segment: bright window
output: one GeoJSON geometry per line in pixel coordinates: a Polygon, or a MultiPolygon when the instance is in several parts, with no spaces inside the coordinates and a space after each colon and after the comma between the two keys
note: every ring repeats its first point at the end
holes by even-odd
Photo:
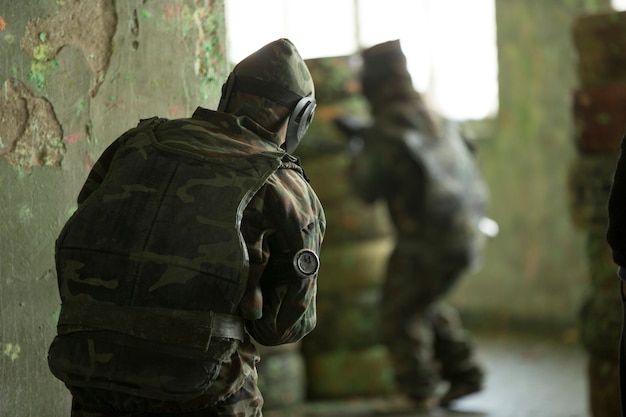
{"type": "Polygon", "coordinates": [[[611,2],[614,9],[619,11],[623,11],[626,10],[626,0],[612,0],[611,2]]]}
{"type": "Polygon", "coordinates": [[[480,119],[494,114],[497,110],[498,89],[495,14],[494,0],[318,0],[311,2],[292,0],[225,0],[229,59],[233,62],[237,62],[272,40],[282,37],[291,39],[305,59],[352,54],[365,47],[389,40],[400,39],[416,87],[441,114],[453,119],[480,119]]]}

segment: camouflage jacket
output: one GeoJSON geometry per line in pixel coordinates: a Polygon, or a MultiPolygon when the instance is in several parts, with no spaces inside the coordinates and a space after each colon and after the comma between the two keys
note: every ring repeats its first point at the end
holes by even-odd
{"type": "MultiPolygon", "coordinates": [[[[416,253],[431,257],[438,253],[451,257],[455,252],[467,254],[468,245],[479,244],[478,219],[482,216],[487,196],[487,190],[479,173],[468,148],[461,140],[441,132],[441,127],[433,123],[419,102],[407,102],[388,103],[383,111],[377,113],[373,124],[361,132],[364,145],[362,151],[354,155],[350,169],[350,176],[354,189],[361,198],[370,203],[380,198],[386,201],[400,244],[416,253]],[[455,219],[453,215],[457,211],[463,218],[455,219]],[[463,204],[467,210],[457,210],[463,204]]],[[[467,259],[458,261],[462,263],[471,262],[467,259]]]]}
{"type": "MultiPolygon", "coordinates": [[[[319,200],[305,179],[304,174],[296,159],[284,153],[284,163],[259,190],[245,209],[240,228],[246,242],[250,265],[250,271],[247,288],[240,306],[241,313],[248,322],[247,329],[258,342],[268,345],[296,342],[314,328],[316,322],[314,298],[316,291],[315,280],[302,280],[293,267],[293,258],[298,249],[307,248],[319,254],[326,226],[324,212],[319,200]]],[[[214,140],[223,141],[225,149],[237,150],[241,152],[265,151],[284,152],[273,144],[271,134],[244,117],[238,119],[227,115],[199,108],[191,121],[183,120],[171,121],[157,129],[164,139],[175,137],[185,130],[198,132],[193,143],[185,135],[174,145],[192,152],[202,152],[202,140],[208,133],[214,140]]],[[[105,152],[93,168],[78,198],[79,206],[101,183],[120,144],[119,138],[105,152]]]]}
{"type": "MultiPolygon", "coordinates": [[[[96,279],[98,268],[105,270],[112,265],[93,259],[88,267],[76,268],[76,261],[71,258],[74,241],[100,248],[132,245],[137,236],[150,240],[151,251],[130,255],[129,262],[135,257],[150,260],[154,277],[149,286],[135,282],[136,273],[129,270],[127,282],[134,282],[124,294],[132,292],[134,299],[148,306],[190,310],[209,310],[242,316],[249,334],[262,344],[273,345],[298,341],[312,330],[316,323],[315,303],[317,270],[309,271],[298,267],[299,252],[318,255],[326,227],[323,209],[296,159],[275,145],[275,137],[249,119],[198,108],[191,119],[147,121],[154,124],[152,140],[138,129],[131,129],[111,144],[96,163],[78,197],[79,208],[57,240],[57,268],[62,301],[90,301],[95,297],[98,302],[117,303],[116,297],[127,284],[125,278],[112,280],[96,279]],[[206,265],[211,250],[221,253],[220,239],[229,237],[216,228],[222,220],[206,218],[202,204],[189,204],[193,211],[176,212],[167,193],[157,199],[128,199],[131,193],[149,193],[175,179],[174,170],[185,169],[198,173],[171,190],[176,197],[192,203],[196,200],[226,208],[236,204],[244,206],[224,215],[237,217],[243,246],[241,254],[225,253],[218,265],[206,265]],[[218,286],[198,287],[199,293],[186,299],[176,296],[193,277],[189,271],[199,268],[224,278],[218,286]],[[160,160],[146,165],[146,173],[140,156],[130,168],[120,163],[129,155],[153,155],[160,160]],[[197,190],[208,184],[211,177],[219,183],[219,189],[212,198],[203,200],[197,190]],[[123,212],[111,213],[101,210],[105,202],[128,198],[123,212]],[[92,213],[91,218],[101,236],[79,236],[90,231],[90,221],[70,227],[69,240],[67,226],[77,222],[76,218],[90,218],[86,213],[92,213]],[[232,165],[245,174],[242,186],[229,185],[228,170],[232,165]],[[106,242],[107,228],[118,229],[125,227],[135,232],[116,234],[116,240],[106,242]],[[142,224],[144,214],[157,211],[172,214],[155,216],[151,226],[142,224]],[[222,166],[216,173],[207,172],[203,159],[222,166]],[[167,158],[186,160],[183,168],[168,166],[167,158]],[[149,187],[128,177],[127,173],[152,180],[149,187]],[[248,197],[237,196],[238,188],[253,191],[248,197]],[[128,244],[119,241],[120,237],[130,240],[128,244]]],[[[257,358],[253,355],[234,352],[221,368],[221,378],[213,392],[222,396],[241,386],[243,373],[251,373],[257,358]]],[[[250,345],[247,338],[241,348],[249,353],[250,345]]]]}

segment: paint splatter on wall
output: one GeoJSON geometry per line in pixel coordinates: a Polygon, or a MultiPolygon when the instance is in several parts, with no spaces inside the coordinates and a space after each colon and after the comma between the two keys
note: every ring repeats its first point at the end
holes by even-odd
{"type": "Polygon", "coordinates": [[[2,347],[2,351],[4,355],[9,357],[12,360],[10,361],[14,361],[18,358],[21,351],[21,348],[19,344],[7,343],[2,347]]]}
{"type": "MultiPolygon", "coordinates": [[[[196,74],[200,76],[204,83],[209,84],[216,82],[216,70],[225,57],[225,44],[220,36],[225,30],[219,18],[222,14],[223,10],[214,10],[217,8],[223,8],[223,3],[212,1],[204,1],[204,7],[197,8],[193,15],[195,25],[198,31],[195,54],[196,58],[195,67],[196,74]]],[[[205,95],[204,99],[208,99],[208,95],[205,95]]]]}
{"type": "Polygon", "coordinates": [[[94,80],[90,93],[93,98],[103,80],[110,58],[112,51],[111,41],[115,32],[117,22],[113,0],[95,0],[91,1],[67,0],[61,3],[62,6],[56,14],[46,18],[35,18],[29,21],[20,45],[27,52],[32,56],[34,60],[31,66],[31,76],[41,88],[45,81],[44,77],[49,65],[54,64],[54,58],[61,48],[67,45],[75,46],[82,51],[94,74],[94,80]]]}
{"type": "Polygon", "coordinates": [[[3,128],[0,132],[0,156],[4,156],[15,166],[28,171],[33,166],[59,166],[65,152],[65,147],[62,140],[63,135],[62,130],[51,105],[46,99],[34,95],[25,84],[15,78],[9,78],[4,84],[0,94],[0,124],[3,128]]]}

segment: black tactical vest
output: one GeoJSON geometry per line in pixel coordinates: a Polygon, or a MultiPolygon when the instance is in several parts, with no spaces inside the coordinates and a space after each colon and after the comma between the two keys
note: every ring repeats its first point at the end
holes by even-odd
{"type": "Polygon", "coordinates": [[[480,174],[469,149],[461,137],[452,132],[438,138],[412,129],[404,135],[403,141],[411,156],[420,166],[424,175],[423,223],[420,232],[423,242],[427,242],[429,254],[438,254],[444,259],[454,259],[464,266],[469,267],[479,261],[485,237],[479,230],[479,221],[484,217],[487,198],[487,188],[480,174]]]}
{"type": "MultiPolygon", "coordinates": [[[[57,337],[50,348],[49,365],[54,374],[69,386],[80,386],[119,391],[148,398],[177,401],[188,400],[211,392],[221,362],[231,356],[244,336],[243,321],[237,314],[237,308],[245,289],[248,276],[248,255],[240,229],[244,209],[258,190],[280,165],[283,153],[267,150],[256,153],[231,152],[231,138],[215,142],[200,153],[191,152],[182,145],[185,137],[160,138],[152,129],[163,120],[150,119],[123,137],[107,174],[99,188],[85,200],[64,227],[57,241],[56,254],[58,281],[62,304],[57,337]]],[[[196,136],[206,134],[189,118],[183,129],[192,129],[196,136]]]]}

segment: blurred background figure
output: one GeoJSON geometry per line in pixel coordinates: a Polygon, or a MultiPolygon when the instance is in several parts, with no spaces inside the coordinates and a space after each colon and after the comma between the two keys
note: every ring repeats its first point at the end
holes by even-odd
{"type": "Polygon", "coordinates": [[[370,126],[362,128],[347,118],[338,118],[337,125],[352,136],[349,147],[353,153],[349,176],[357,193],[365,202],[385,201],[396,232],[396,244],[388,261],[382,301],[382,336],[390,354],[398,387],[412,399],[418,408],[431,409],[438,403],[446,407],[457,399],[482,390],[483,370],[475,359],[472,339],[462,325],[456,310],[440,301],[454,286],[465,271],[478,265],[485,237],[478,228],[485,209],[488,192],[475,164],[469,147],[458,134],[433,116],[414,87],[399,40],[393,40],[376,45],[362,52],[363,64],[361,75],[362,92],[369,104],[373,121],[370,126]],[[447,390],[438,399],[438,386],[441,381],[448,382],[447,390]]]}

